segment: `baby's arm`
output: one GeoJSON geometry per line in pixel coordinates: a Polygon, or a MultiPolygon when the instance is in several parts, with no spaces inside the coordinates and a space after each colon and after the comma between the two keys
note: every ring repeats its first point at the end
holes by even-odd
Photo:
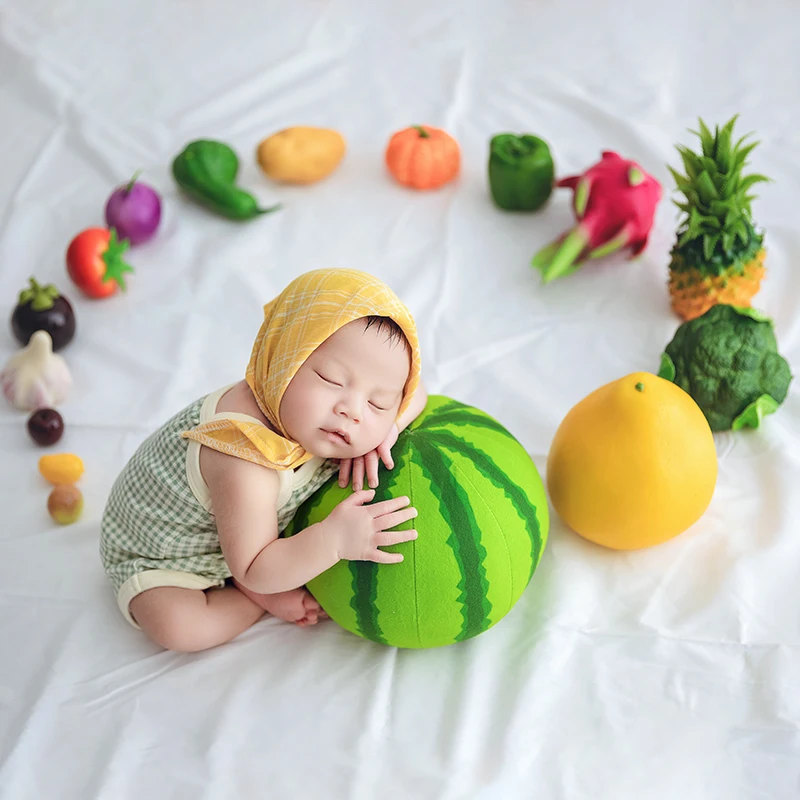
{"type": "Polygon", "coordinates": [[[417,513],[407,497],[393,498],[373,504],[374,491],[354,493],[335,507],[324,521],[312,525],[289,538],[278,538],[277,505],[279,482],[276,472],[243,460],[204,448],[201,452],[201,468],[211,494],[222,552],[232,574],[244,587],[260,594],[274,594],[300,587],[342,559],[373,561],[379,563],[397,563],[403,560],[402,554],[385,552],[379,548],[414,540],[417,535],[415,530],[395,531],[391,529],[415,517],[417,513]]]}
{"type": "Polygon", "coordinates": [[[336,536],[325,536],[320,524],[314,525],[285,540],[278,537],[277,506],[279,479],[277,472],[241,459],[204,448],[201,452],[203,476],[210,490],[222,553],[234,578],[247,588],[261,594],[272,594],[300,587],[339,561],[336,536]]]}

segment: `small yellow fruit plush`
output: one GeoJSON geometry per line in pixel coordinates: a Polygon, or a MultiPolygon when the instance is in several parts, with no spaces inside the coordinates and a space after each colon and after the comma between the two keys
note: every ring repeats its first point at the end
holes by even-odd
{"type": "Polygon", "coordinates": [[[56,485],[76,483],[84,473],[84,466],[82,460],[77,455],[69,453],[43,455],[39,460],[38,464],[40,473],[49,483],[56,485]]]}
{"type": "Polygon", "coordinates": [[[600,545],[617,550],[634,550],[660,544],[684,532],[704,514],[710,503],[717,480],[718,465],[713,435],[706,419],[694,400],[674,383],[641,371],[600,387],[574,406],[563,420],[554,437],[547,462],[547,485],[553,506],[564,522],[581,536],[600,545]]]}
{"type": "Polygon", "coordinates": [[[264,173],[275,181],[294,184],[310,184],[320,181],[332,173],[343,159],[346,149],[346,144],[342,135],[335,130],[306,126],[295,126],[280,131],[263,140],[259,145],[257,151],[257,160],[264,173]]]}

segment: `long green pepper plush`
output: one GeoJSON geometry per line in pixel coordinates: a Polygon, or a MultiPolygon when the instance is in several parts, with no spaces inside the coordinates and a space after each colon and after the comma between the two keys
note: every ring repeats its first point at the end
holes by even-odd
{"type": "Polygon", "coordinates": [[[540,138],[530,134],[500,133],[491,138],[488,168],[490,190],[495,203],[504,210],[519,211],[536,211],[544,206],[552,193],[554,182],[554,165],[549,146],[540,138]]]}
{"type": "Polygon", "coordinates": [[[196,140],[188,144],[173,160],[172,173],[179,187],[191,198],[222,216],[237,220],[250,219],[280,209],[280,204],[265,208],[260,208],[254,196],[235,185],[239,167],[239,160],[232,148],[222,142],[211,140],[196,140]]]}

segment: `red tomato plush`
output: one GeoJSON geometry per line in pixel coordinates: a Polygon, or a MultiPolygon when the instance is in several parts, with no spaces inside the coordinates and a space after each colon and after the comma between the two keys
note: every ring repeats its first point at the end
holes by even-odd
{"type": "Polygon", "coordinates": [[[133,268],[124,262],[121,257],[130,244],[127,240],[118,241],[116,231],[112,229],[100,228],[89,228],[78,234],[71,242],[66,253],[67,270],[71,279],[86,296],[93,298],[104,298],[112,295],[119,289],[126,290],[124,278],[125,272],[133,272],[133,268]]]}

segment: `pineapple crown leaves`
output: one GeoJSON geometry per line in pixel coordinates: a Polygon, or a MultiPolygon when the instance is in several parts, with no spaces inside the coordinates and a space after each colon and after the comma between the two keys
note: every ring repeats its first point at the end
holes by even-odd
{"type": "Polygon", "coordinates": [[[730,252],[738,239],[744,247],[748,242],[752,228],[751,217],[751,203],[757,196],[748,192],[758,182],[771,182],[770,178],[760,174],[741,175],[751,151],[758,145],[758,141],[744,143],[753,133],[747,133],[733,144],[733,129],[738,118],[737,113],[722,128],[716,126],[713,134],[703,120],[699,119],[699,130],[688,131],[700,139],[701,148],[698,153],[683,145],[675,145],[682,159],[685,175],[668,166],[678,189],[684,196],[683,201],[673,201],[683,214],[678,241],[679,247],[701,237],[705,259],[710,259],[719,245],[724,252],[730,252]]]}

